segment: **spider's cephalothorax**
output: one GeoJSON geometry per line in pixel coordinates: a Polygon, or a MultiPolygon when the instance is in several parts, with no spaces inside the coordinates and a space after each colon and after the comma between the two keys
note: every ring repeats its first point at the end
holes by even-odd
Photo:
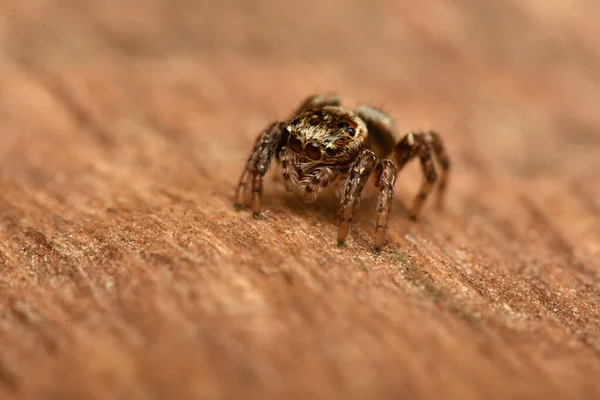
{"type": "Polygon", "coordinates": [[[278,154],[281,164],[282,173],[288,190],[295,190],[303,196],[305,200],[311,201],[317,198],[321,190],[333,182],[359,154],[362,150],[368,147],[368,131],[364,122],[354,113],[337,106],[326,106],[316,109],[310,109],[300,113],[284,130],[284,141],[278,154]]]}
{"type": "Polygon", "coordinates": [[[416,219],[438,176],[432,158],[433,154],[442,170],[438,192],[438,206],[442,205],[449,169],[449,161],[439,136],[434,132],[410,132],[396,144],[393,126],[390,118],[380,110],[367,106],[360,106],[353,110],[342,108],[336,95],[308,97],[288,120],[271,124],[257,139],[239,183],[235,196],[236,205],[239,209],[250,202],[254,216],[260,215],[263,181],[273,159],[279,162],[286,188],[303,196],[305,200],[312,201],[318,197],[322,189],[336,183],[341,183],[341,202],[338,244],[342,245],[346,238],[355,209],[359,202],[366,182],[371,176],[380,192],[377,210],[378,214],[375,237],[375,249],[379,250],[382,246],[393,196],[393,189],[397,173],[408,161],[419,156],[425,179],[410,211],[411,218],[416,219]]]}

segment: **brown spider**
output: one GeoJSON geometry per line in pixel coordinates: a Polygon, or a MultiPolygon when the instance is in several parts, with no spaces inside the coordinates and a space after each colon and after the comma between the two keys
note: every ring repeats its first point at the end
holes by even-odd
{"type": "Polygon", "coordinates": [[[416,219],[438,176],[432,158],[432,153],[441,167],[441,173],[438,190],[437,205],[441,207],[447,182],[450,163],[439,136],[433,131],[408,133],[396,144],[392,121],[384,112],[369,106],[361,105],[352,111],[341,107],[339,97],[333,93],[323,96],[313,96],[306,99],[287,121],[273,122],[257,139],[241,177],[235,195],[235,205],[238,209],[251,204],[254,218],[260,216],[261,201],[263,190],[263,179],[269,168],[273,157],[278,162],[288,191],[295,191],[302,195],[306,201],[315,201],[322,189],[334,183],[341,183],[338,193],[341,198],[340,221],[337,245],[342,246],[347,236],[354,211],[360,201],[365,183],[371,178],[379,191],[374,248],[378,251],[382,246],[393,197],[393,189],[397,174],[413,157],[419,157],[425,179],[409,212],[412,219],[416,219]],[[247,191],[251,186],[251,197],[247,191]]]}

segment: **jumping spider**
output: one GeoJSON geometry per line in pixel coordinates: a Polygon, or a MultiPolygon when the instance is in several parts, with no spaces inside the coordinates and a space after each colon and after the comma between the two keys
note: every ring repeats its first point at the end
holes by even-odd
{"type": "Polygon", "coordinates": [[[382,246],[393,197],[393,189],[398,172],[413,158],[419,157],[425,179],[409,211],[411,218],[416,219],[438,177],[432,158],[436,158],[441,170],[438,189],[437,206],[441,207],[447,182],[450,163],[439,136],[433,131],[407,133],[396,145],[392,120],[384,113],[373,107],[362,105],[353,110],[342,108],[340,100],[334,93],[323,96],[313,96],[306,99],[287,121],[273,122],[257,139],[240,179],[235,196],[235,204],[238,209],[251,204],[253,215],[258,218],[260,212],[264,178],[274,157],[279,164],[288,191],[296,191],[307,201],[314,201],[325,187],[338,183],[341,202],[338,246],[344,244],[354,212],[361,198],[365,184],[371,178],[379,191],[374,248],[378,251],[382,246]],[[247,192],[251,187],[251,195],[247,192]]]}

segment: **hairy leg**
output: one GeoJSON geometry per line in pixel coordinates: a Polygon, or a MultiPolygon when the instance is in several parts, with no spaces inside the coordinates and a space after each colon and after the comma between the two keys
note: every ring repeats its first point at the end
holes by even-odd
{"type": "Polygon", "coordinates": [[[380,162],[379,166],[380,172],[378,180],[376,184],[380,189],[377,208],[378,217],[377,218],[374,247],[376,251],[380,250],[384,240],[389,214],[391,210],[393,197],[393,189],[395,184],[397,172],[395,164],[390,159],[385,159],[380,162]]]}
{"type": "Polygon", "coordinates": [[[399,171],[411,160],[417,156],[420,160],[422,171],[425,178],[409,212],[411,218],[416,220],[424,203],[429,195],[437,179],[437,173],[432,158],[432,152],[427,143],[424,133],[414,133],[410,132],[396,146],[395,154],[399,171]]]}
{"type": "Polygon", "coordinates": [[[340,213],[340,224],[338,234],[338,246],[342,246],[347,236],[349,230],[349,226],[354,214],[355,207],[359,203],[364,186],[375,166],[377,162],[377,158],[371,150],[364,149],[350,167],[343,191],[340,213]]]}
{"type": "Polygon", "coordinates": [[[442,208],[448,181],[450,168],[450,161],[440,137],[435,131],[429,131],[424,137],[432,149],[441,168],[441,173],[440,175],[437,193],[436,205],[438,209],[442,208]]]}
{"type": "Polygon", "coordinates": [[[248,205],[248,189],[251,185],[251,205],[254,217],[260,216],[260,210],[263,188],[263,179],[269,168],[276,151],[280,144],[282,138],[282,134],[285,129],[285,123],[279,122],[275,122],[268,127],[257,139],[254,147],[249,157],[244,170],[239,181],[235,196],[235,207],[238,209],[248,205]]]}
{"type": "Polygon", "coordinates": [[[305,99],[295,111],[294,116],[302,112],[310,109],[321,108],[325,106],[338,106],[342,103],[338,95],[334,93],[330,93],[323,95],[317,95],[311,96],[305,99]]]}

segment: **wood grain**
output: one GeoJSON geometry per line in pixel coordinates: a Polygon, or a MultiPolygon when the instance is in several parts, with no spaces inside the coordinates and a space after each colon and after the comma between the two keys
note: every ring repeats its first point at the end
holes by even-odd
{"type": "Polygon", "coordinates": [[[258,2],[37,0],[9,1],[0,4],[0,397],[10,399],[230,399],[563,398],[600,398],[600,112],[600,36],[596,21],[600,3],[586,0],[538,2],[429,1],[306,1],[295,4],[270,0],[258,2]],[[329,198],[307,206],[269,178],[265,190],[265,219],[257,220],[232,208],[234,188],[256,135],[270,122],[287,115],[306,95],[337,91],[349,106],[364,102],[381,106],[394,117],[399,133],[433,127],[443,136],[454,164],[444,213],[427,204],[420,222],[409,222],[405,206],[414,196],[421,180],[416,163],[399,176],[386,247],[380,255],[372,253],[376,201],[366,200],[354,221],[346,248],[336,248],[337,203],[329,198]]]}

